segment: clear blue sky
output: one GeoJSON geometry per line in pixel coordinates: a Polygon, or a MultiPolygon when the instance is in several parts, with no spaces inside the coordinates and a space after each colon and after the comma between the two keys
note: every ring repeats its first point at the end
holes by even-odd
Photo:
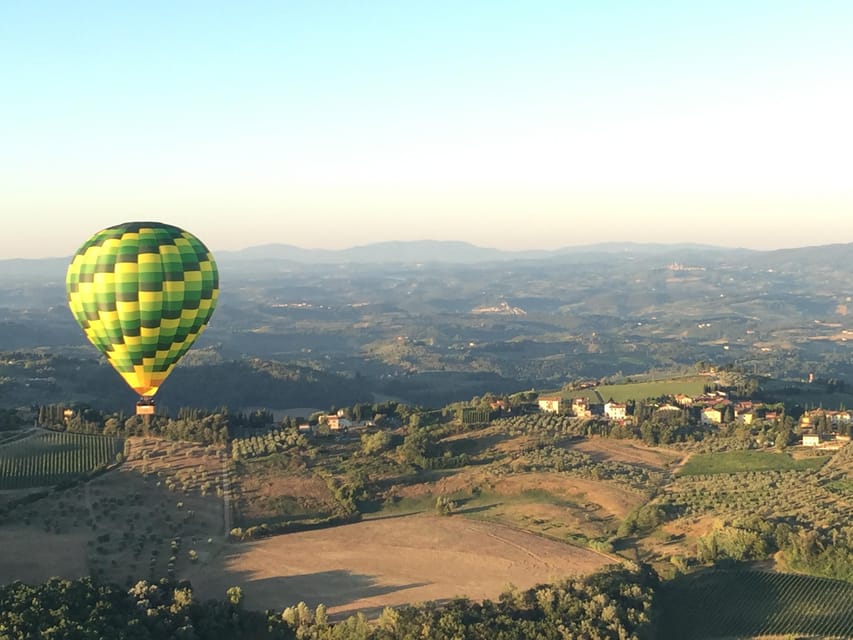
{"type": "Polygon", "coordinates": [[[505,248],[556,247],[610,240],[685,241],[762,248],[853,241],[853,3],[847,1],[683,2],[586,1],[286,1],[264,2],[3,0],[0,4],[0,258],[69,255],[95,230],[134,218],[168,221],[193,231],[215,251],[271,242],[333,248],[391,239],[456,239],[505,248]]]}

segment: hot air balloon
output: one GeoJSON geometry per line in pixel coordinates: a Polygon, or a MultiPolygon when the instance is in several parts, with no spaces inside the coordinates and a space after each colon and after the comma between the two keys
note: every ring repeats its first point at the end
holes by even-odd
{"type": "Polygon", "coordinates": [[[111,365],[140,397],[136,413],[153,414],[153,397],[177,363],[203,331],[214,309],[218,295],[218,270],[211,253],[195,236],[177,227],[157,222],[127,222],[98,231],[76,251],[67,272],[66,287],[70,310],[88,338],[107,358],[111,365]]]}

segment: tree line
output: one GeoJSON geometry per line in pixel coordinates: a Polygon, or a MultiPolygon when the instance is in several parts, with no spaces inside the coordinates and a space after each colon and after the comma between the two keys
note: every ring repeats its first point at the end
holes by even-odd
{"type": "Polygon", "coordinates": [[[508,640],[582,638],[596,640],[653,638],[656,620],[655,595],[661,581],[648,565],[612,566],[585,578],[572,578],[523,590],[509,589],[493,601],[474,602],[460,597],[444,604],[432,603],[385,609],[373,625],[360,613],[339,622],[329,622],[325,605],[313,609],[302,603],[278,611],[256,612],[246,609],[241,588],[230,587],[223,598],[201,602],[196,599],[190,583],[165,580],[157,582],[139,581],[128,590],[87,577],[72,581],[53,578],[42,584],[31,586],[16,582],[0,588],[0,631],[8,638],[48,638],[52,640],[74,640],[89,638],[111,638],[115,640],[219,640],[223,639],[308,640],[401,640],[413,638],[424,640],[508,640]]]}

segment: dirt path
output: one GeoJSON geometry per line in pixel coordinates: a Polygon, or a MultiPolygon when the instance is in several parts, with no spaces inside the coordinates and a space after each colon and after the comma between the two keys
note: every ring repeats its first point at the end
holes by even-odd
{"type": "Polygon", "coordinates": [[[224,528],[224,536],[227,539],[232,528],[232,503],[231,470],[229,469],[227,456],[224,452],[220,454],[220,459],[222,463],[223,508],[224,528]]]}
{"type": "Polygon", "coordinates": [[[694,454],[693,452],[687,452],[677,464],[672,467],[670,473],[670,477],[674,476],[682,467],[684,467],[694,454]]]}

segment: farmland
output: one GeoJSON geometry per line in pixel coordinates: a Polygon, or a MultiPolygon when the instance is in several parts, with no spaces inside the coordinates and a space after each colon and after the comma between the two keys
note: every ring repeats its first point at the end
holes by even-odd
{"type": "Polygon", "coordinates": [[[694,454],[684,465],[679,472],[683,476],[741,473],[745,472],[774,471],[801,471],[818,469],[828,460],[828,456],[820,456],[795,459],[788,454],[763,451],[743,450],[701,454],[694,454]]]}
{"type": "Polygon", "coordinates": [[[810,574],[852,580],[849,546],[849,523],[853,517],[853,501],[845,489],[853,467],[853,448],[849,445],[827,460],[822,458],[820,468],[731,472],[694,475],[678,474],[667,483],[664,493],[651,502],[666,514],[666,521],[658,530],[638,541],[649,557],[669,561],[692,557],[702,562],[726,560],[761,560],[773,557],[776,568],[802,571],[810,574]]]}
{"type": "Polygon", "coordinates": [[[181,575],[192,565],[205,563],[221,548],[224,534],[221,450],[188,443],[170,443],[154,438],[129,438],[127,449],[129,459],[119,467],[75,486],[50,492],[37,501],[19,504],[8,511],[0,528],[0,542],[10,560],[0,564],[0,582],[43,580],[52,575],[67,577],[89,575],[124,585],[140,578],[156,579],[181,575]]]}
{"type": "Polygon", "coordinates": [[[705,386],[713,380],[705,376],[688,376],[690,377],[639,382],[631,382],[623,384],[609,385],[611,384],[597,386],[595,390],[604,401],[625,402],[629,400],[639,400],[649,398],[655,398],[667,395],[686,394],[694,397],[702,394],[705,386]]]}
{"type": "Polygon", "coordinates": [[[739,570],[705,571],[675,579],[661,589],[663,615],[659,638],[663,640],[700,640],[714,638],[743,638],[757,636],[786,636],[832,638],[853,638],[853,616],[850,611],[853,600],[853,584],[801,575],[739,570]]]}
{"type": "Polygon", "coordinates": [[[705,388],[713,382],[714,378],[706,375],[689,375],[662,379],[655,379],[608,384],[602,384],[580,388],[566,387],[562,389],[549,392],[543,392],[543,395],[557,395],[566,400],[570,400],[574,398],[585,398],[594,403],[600,403],[610,401],[622,403],[632,400],[640,400],[668,395],[684,394],[694,397],[702,394],[705,388]]]}
{"type": "MultiPolygon", "coordinates": [[[[821,459],[797,448],[788,453],[731,450],[708,455],[699,453],[700,442],[681,442],[672,447],[648,446],[635,437],[587,436],[586,423],[561,414],[517,413],[482,425],[440,420],[433,411],[420,417],[428,424],[359,428],[340,434],[298,436],[295,427],[267,434],[261,429],[244,429],[229,451],[226,445],[169,441],[155,436],[126,438],[126,461],[108,473],[10,509],[0,540],[14,560],[2,564],[0,579],[44,580],[54,569],[70,577],[87,574],[126,586],[141,578],[191,580],[200,598],[217,598],[234,584],[243,589],[246,607],[279,609],[304,599],[312,608],[323,604],[335,621],[359,611],[378,615],[384,607],[464,595],[475,599],[496,597],[509,580],[522,589],[576,574],[586,574],[622,558],[650,563],[669,578],[707,563],[761,560],[785,570],[840,577],[848,560],[829,542],[846,540],[842,524],[853,518],[848,489],[853,446],[821,459]]],[[[725,446],[733,439],[710,433],[706,438],[725,446]]],[[[9,448],[24,444],[29,437],[7,442],[9,448]]]]}
{"type": "Polygon", "coordinates": [[[465,595],[472,598],[496,598],[509,582],[523,589],[559,576],[587,574],[611,562],[610,558],[591,551],[544,539],[509,527],[473,522],[458,516],[445,517],[423,514],[381,518],[317,531],[294,533],[230,547],[218,563],[192,568],[188,574],[202,597],[219,597],[229,585],[239,582],[243,585],[247,606],[256,609],[277,608],[303,601],[314,607],[322,602],[335,617],[362,611],[376,615],[385,607],[465,595]]]}
{"type": "MultiPolygon", "coordinates": [[[[611,557],[490,522],[473,522],[466,517],[383,513],[363,523],[274,537],[243,544],[229,543],[223,536],[226,525],[223,517],[222,448],[148,438],[130,438],[127,461],[117,469],[70,489],[54,492],[35,503],[16,506],[0,529],[0,542],[12,559],[0,566],[0,581],[42,581],[57,573],[67,578],[88,574],[125,585],[139,578],[155,579],[161,576],[192,580],[201,597],[219,597],[233,584],[241,585],[251,608],[280,608],[306,599],[312,606],[324,602],[333,616],[347,615],[361,609],[378,613],[384,606],[453,596],[496,597],[510,582],[524,588],[562,575],[587,574],[612,561],[611,557]]],[[[549,503],[549,492],[568,492],[581,501],[583,494],[596,492],[595,483],[578,479],[553,485],[561,479],[532,475],[527,480],[494,478],[496,494],[511,508],[522,504],[549,503]],[[523,494],[540,486],[540,494],[523,494]]],[[[302,471],[281,479],[274,487],[265,487],[255,469],[242,486],[242,501],[259,508],[259,495],[324,491],[302,471]]],[[[637,495],[615,487],[611,508],[622,514],[638,499],[637,495]]],[[[423,509],[432,511],[432,489],[410,487],[423,497],[423,509]]],[[[452,485],[441,485],[436,492],[449,491],[452,485]]]]}
{"type": "Polygon", "coordinates": [[[73,433],[37,431],[23,437],[0,445],[0,490],[15,490],[50,486],[76,478],[97,468],[114,462],[123,449],[123,441],[118,438],[73,433]]]}

